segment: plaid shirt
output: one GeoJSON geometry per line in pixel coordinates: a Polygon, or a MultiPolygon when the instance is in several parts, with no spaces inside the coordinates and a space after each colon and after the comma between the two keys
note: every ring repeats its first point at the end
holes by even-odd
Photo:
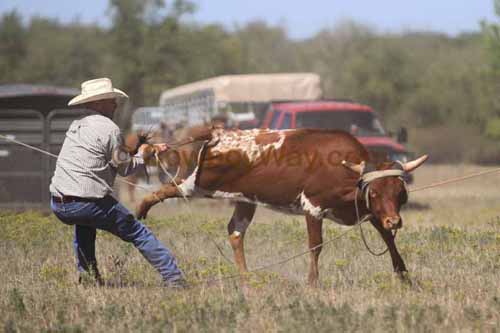
{"type": "Polygon", "coordinates": [[[88,198],[101,198],[111,193],[115,178],[117,173],[122,176],[126,176],[136,171],[144,162],[140,155],[133,156],[127,155],[120,164],[113,156],[121,148],[123,153],[123,138],[117,125],[110,119],[93,111],[92,113],[78,120],[73,121],[68,130],[56,164],[56,168],[50,184],[50,192],[56,196],[67,195],[88,198]]]}

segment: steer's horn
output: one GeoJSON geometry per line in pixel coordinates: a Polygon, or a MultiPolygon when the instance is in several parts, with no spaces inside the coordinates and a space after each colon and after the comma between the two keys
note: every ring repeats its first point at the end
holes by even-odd
{"type": "Polygon", "coordinates": [[[428,155],[424,155],[414,160],[403,164],[403,168],[405,172],[411,172],[417,168],[421,165],[428,159],[428,155]]]}
{"type": "Polygon", "coordinates": [[[342,163],[343,166],[351,170],[360,174],[360,176],[363,172],[365,167],[365,163],[363,160],[360,164],[356,164],[348,161],[343,160],[342,163]]]}

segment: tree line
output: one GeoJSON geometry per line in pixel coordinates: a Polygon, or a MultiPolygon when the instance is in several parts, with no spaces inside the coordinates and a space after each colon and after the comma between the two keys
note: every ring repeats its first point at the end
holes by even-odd
{"type": "MultiPolygon", "coordinates": [[[[163,90],[182,84],[219,75],[253,73],[290,72],[316,72],[322,77],[323,89],[327,97],[349,98],[373,106],[378,112],[388,128],[407,127],[410,131],[410,146],[412,150],[430,152],[435,161],[500,162],[500,99],[497,92],[500,87],[500,28],[496,22],[478,22],[478,31],[452,37],[438,32],[421,32],[381,33],[374,27],[347,20],[331,28],[327,28],[304,40],[294,40],[289,37],[286,28],[256,21],[230,29],[218,24],[202,24],[184,19],[197,8],[187,0],[175,0],[167,5],[161,0],[109,0],[110,27],[77,22],[61,23],[53,18],[33,17],[26,20],[15,10],[0,17],[0,84],[23,82],[77,87],[81,82],[90,78],[105,76],[113,78],[114,84],[128,93],[134,106],[156,105],[163,90]]],[[[496,13],[500,18],[500,0],[494,0],[496,13]]]]}

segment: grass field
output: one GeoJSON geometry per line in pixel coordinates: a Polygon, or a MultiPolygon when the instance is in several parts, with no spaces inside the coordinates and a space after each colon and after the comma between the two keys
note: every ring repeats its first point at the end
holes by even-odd
{"type": "MultiPolygon", "coordinates": [[[[109,286],[101,288],[77,285],[72,252],[72,229],[57,221],[53,216],[36,212],[14,213],[0,212],[0,325],[6,332],[25,331],[111,331],[209,331],[218,332],[235,331],[252,332],[300,331],[307,332],[354,331],[364,332],[411,331],[421,332],[434,331],[500,331],[500,173],[437,189],[414,193],[410,197],[410,207],[403,212],[404,227],[398,234],[397,244],[410,272],[413,286],[403,284],[393,276],[389,256],[373,257],[365,250],[357,230],[353,230],[344,237],[324,248],[320,260],[320,287],[314,290],[306,286],[308,256],[250,275],[245,289],[240,288],[237,280],[197,284],[201,281],[236,273],[235,268],[220,255],[213,242],[217,242],[228,257],[232,259],[232,253],[226,239],[226,224],[231,214],[231,207],[211,201],[198,201],[188,207],[180,201],[155,207],[146,222],[164,243],[171,248],[194,287],[186,291],[174,291],[162,288],[157,274],[132,246],[103,233],[99,233],[97,243],[98,259],[109,286]]],[[[288,257],[307,248],[304,218],[285,216],[259,208],[255,221],[250,227],[246,239],[247,257],[250,269],[288,257]]],[[[475,166],[425,166],[416,172],[417,186],[483,169],[475,166]]],[[[324,239],[328,240],[348,229],[325,221],[324,239]]],[[[365,225],[369,242],[375,249],[383,249],[383,244],[371,226],[365,225]]]]}

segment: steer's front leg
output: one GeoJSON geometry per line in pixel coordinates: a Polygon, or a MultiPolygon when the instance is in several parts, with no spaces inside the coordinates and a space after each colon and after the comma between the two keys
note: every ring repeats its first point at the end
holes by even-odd
{"type": "Polygon", "coordinates": [[[393,234],[388,230],[384,228],[379,221],[372,219],[371,221],[372,225],[376,228],[381,235],[388,248],[390,253],[394,271],[401,279],[410,282],[407,278],[407,269],[404,262],[397,249],[395,244],[395,240],[393,234]]]}
{"type": "Polygon", "coordinates": [[[164,200],[169,198],[182,197],[182,194],[178,188],[178,187],[172,184],[167,184],[162,186],[160,190],[152,193],[152,194],[146,196],[139,205],[136,210],[136,215],[138,219],[146,218],[149,210],[156,204],[164,200]]]}
{"type": "Polygon", "coordinates": [[[308,235],[308,239],[309,249],[312,249],[310,253],[310,265],[308,279],[308,284],[313,287],[317,287],[318,283],[319,272],[318,263],[320,253],[322,249],[322,225],[323,219],[318,219],[307,214],[306,219],[308,235]]]}

